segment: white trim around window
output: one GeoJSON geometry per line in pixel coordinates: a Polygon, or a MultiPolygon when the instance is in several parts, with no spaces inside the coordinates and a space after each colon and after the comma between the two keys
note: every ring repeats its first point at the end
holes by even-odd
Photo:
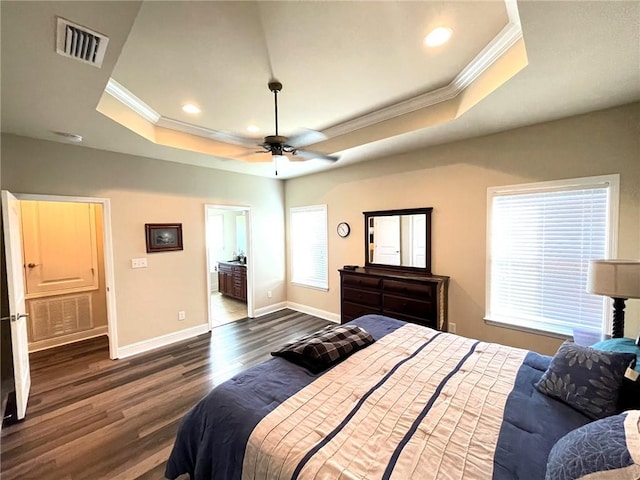
{"type": "Polygon", "coordinates": [[[292,283],[297,285],[325,290],[328,290],[327,205],[322,205],[290,208],[290,243],[291,249],[290,262],[291,279],[292,283]]]}
{"type": "Polygon", "coordinates": [[[588,260],[596,258],[616,258],[619,203],[619,174],[487,188],[487,221],[486,320],[490,323],[560,336],[571,336],[574,328],[610,333],[611,317],[611,301],[607,298],[587,293],[585,289],[588,260]]]}

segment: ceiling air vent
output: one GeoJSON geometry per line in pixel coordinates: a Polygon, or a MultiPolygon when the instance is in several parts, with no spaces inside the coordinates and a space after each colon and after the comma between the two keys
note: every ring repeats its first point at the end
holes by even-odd
{"type": "Polygon", "coordinates": [[[57,32],[56,49],[57,53],[100,68],[102,64],[109,38],[82,26],[73,23],[65,19],[57,17],[57,32]]]}

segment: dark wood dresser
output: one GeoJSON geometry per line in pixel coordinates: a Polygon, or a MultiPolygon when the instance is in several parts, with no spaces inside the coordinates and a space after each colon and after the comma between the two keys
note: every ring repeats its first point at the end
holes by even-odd
{"type": "Polygon", "coordinates": [[[447,294],[449,277],[397,271],[378,268],[365,267],[352,270],[340,269],[341,285],[341,324],[366,314],[380,314],[443,331],[447,331],[447,294]]]}

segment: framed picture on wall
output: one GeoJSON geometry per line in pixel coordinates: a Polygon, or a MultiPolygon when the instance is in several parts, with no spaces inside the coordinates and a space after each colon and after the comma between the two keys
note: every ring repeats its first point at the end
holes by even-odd
{"type": "Polygon", "coordinates": [[[148,253],[183,250],[182,228],[182,224],[177,224],[145,224],[146,238],[146,245],[147,253],[148,253]]]}

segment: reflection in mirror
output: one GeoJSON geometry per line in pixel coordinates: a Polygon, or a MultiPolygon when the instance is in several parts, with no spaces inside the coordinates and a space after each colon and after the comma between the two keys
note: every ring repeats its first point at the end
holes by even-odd
{"type": "Polygon", "coordinates": [[[430,274],[430,220],[431,208],[365,212],[365,265],[389,267],[406,270],[419,270],[430,274]]]}

